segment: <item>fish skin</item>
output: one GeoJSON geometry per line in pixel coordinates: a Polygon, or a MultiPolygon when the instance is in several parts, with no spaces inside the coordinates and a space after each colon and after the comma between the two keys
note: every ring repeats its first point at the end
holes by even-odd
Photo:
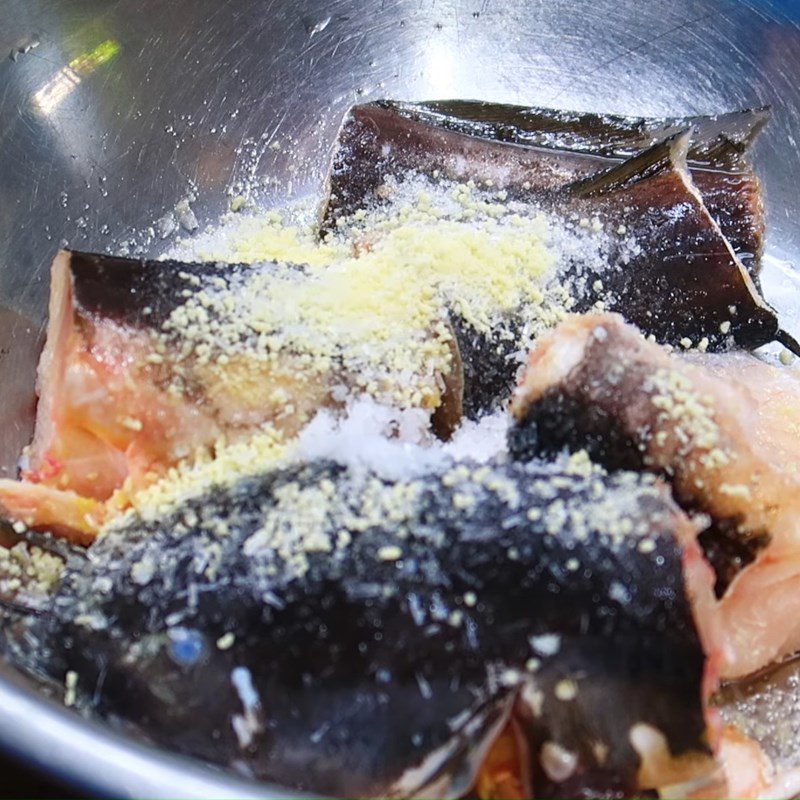
{"type": "MultiPolygon", "coordinates": [[[[187,300],[183,292],[197,293],[206,288],[210,279],[222,280],[231,285],[257,270],[270,269],[269,263],[254,265],[181,262],[123,258],[71,250],[69,263],[74,288],[75,314],[88,327],[100,320],[109,320],[119,325],[158,333],[170,314],[187,300]],[[196,276],[201,283],[196,286],[178,274],[196,276]]],[[[450,325],[455,341],[454,356],[458,363],[456,385],[446,388],[443,404],[455,406],[443,410],[441,424],[434,420],[434,429],[444,439],[448,439],[463,416],[474,419],[496,408],[510,396],[518,364],[509,358],[510,351],[516,348],[508,336],[502,338],[475,331],[456,315],[451,315],[450,325]]],[[[449,375],[442,377],[446,382],[454,378],[449,375]]],[[[302,272],[303,266],[297,265],[298,272],[302,272]]]]}
{"type": "Polygon", "coordinates": [[[518,349],[519,327],[511,319],[508,323],[510,336],[503,331],[497,330],[487,333],[476,330],[456,316],[452,323],[455,344],[458,352],[458,360],[463,376],[460,399],[463,417],[474,420],[507,404],[516,382],[516,375],[520,365],[514,354],[518,349]]]}
{"type": "Polygon", "coordinates": [[[748,157],[748,151],[771,116],[771,109],[764,107],[713,115],[655,118],[564,111],[472,101],[440,101],[409,103],[385,101],[388,106],[411,119],[420,119],[458,131],[506,142],[605,157],[612,161],[622,161],[653,146],[671,134],[688,130],[691,138],[687,161],[693,181],[702,194],[704,202],[736,253],[744,257],[754,279],[759,271],[765,231],[765,214],[760,182],[748,157]]]}
{"type": "MultiPolygon", "coordinates": [[[[336,404],[328,386],[269,373],[253,383],[259,392],[272,394],[275,387],[292,395],[295,412],[285,416],[280,408],[246,405],[231,387],[208,391],[208,375],[189,366],[189,403],[168,393],[175,369],[150,365],[151,336],[181,302],[211,279],[229,284],[270,265],[183,264],[137,260],[63,251],[54,259],[48,337],[39,368],[40,401],[26,479],[48,485],[54,492],[54,504],[73,508],[78,518],[80,497],[105,501],[130,477],[133,488],[189,453],[245,428],[271,422],[291,436],[317,407],[336,404]],[[84,398],[104,395],[89,409],[84,398]]],[[[790,348],[799,347],[780,330],[775,312],[764,302],[751,278],[708,212],[688,177],[686,134],[675,134],[640,154],[603,171],[595,157],[551,150],[531,158],[529,149],[515,145],[510,164],[512,184],[533,171],[551,192],[553,206],[574,214],[602,212],[613,227],[654,243],[630,257],[618,247],[611,247],[609,268],[595,274],[581,264],[566,265],[569,278],[578,278],[575,310],[587,310],[602,301],[663,341],[704,340],[710,348],[727,348],[733,340],[741,346],[756,347],[778,337],[790,348]],[[571,173],[564,163],[576,160],[593,164],[591,175],[564,184],[571,173]]],[[[488,337],[453,318],[456,346],[451,375],[441,376],[444,390],[432,429],[443,438],[451,436],[461,414],[473,419],[503,402],[518,372],[514,341],[488,337]]],[[[23,503],[16,488],[5,482],[0,488],[0,499],[8,517],[19,519],[23,503]]],[[[427,129],[422,147],[456,146],[446,138],[461,135],[448,130],[427,129]]],[[[488,171],[509,160],[508,146],[494,141],[488,171]]],[[[485,141],[462,143],[475,164],[484,156],[485,141]]],[[[376,163],[361,152],[355,168],[374,172],[376,163]]],[[[53,520],[33,514],[28,525],[45,529],[53,520]]],[[[345,188],[360,191],[359,182],[345,171],[345,188]]],[[[73,534],[77,538],[91,536],[92,525],[73,534]]]]}
{"type": "Polygon", "coordinates": [[[518,503],[474,480],[454,487],[441,475],[426,476],[403,524],[387,522],[353,533],[350,545],[307,554],[306,572],[274,550],[243,546],[275,511],[281,487],[334,485],[338,511],[325,517],[328,527],[362,503],[370,477],[326,461],[276,470],[194,499],[155,523],[135,519],[98,539],[85,560],[70,559],[50,615],[18,621],[5,629],[16,662],[59,683],[68,669],[77,672],[80,706],[169,748],[227,765],[238,764],[257,777],[308,790],[351,796],[410,794],[409,774],[421,789],[433,782],[443,796],[456,796],[476,776],[480,759],[515,696],[527,711],[526,731],[533,745],[531,770],[543,786],[535,744],[555,738],[579,755],[578,773],[592,775],[592,786],[637,793],[640,761],[625,731],[642,721],[664,732],[674,753],[692,752],[711,770],[708,742],[714,728],[705,715],[707,663],[687,593],[710,592],[710,580],[687,587],[683,564],[688,551],[698,554],[693,527],[652,479],[625,475],[576,476],[556,466],[533,462],[492,465],[493,476],[516,487],[518,503]],[[231,726],[232,716],[245,714],[230,678],[235,667],[247,668],[260,703],[248,720],[254,740],[243,749],[231,726]],[[559,500],[586,511],[585,523],[563,522],[553,536],[526,516],[529,506],[546,510],[559,500]],[[577,681],[577,695],[569,703],[549,696],[566,676],[577,681]],[[443,749],[453,750],[444,767],[413,772],[425,758],[443,749]],[[523,686],[544,694],[546,714],[538,717],[523,686]],[[454,497],[465,490],[477,493],[474,508],[455,508],[454,497]],[[218,572],[195,567],[219,547],[218,572]],[[383,560],[378,554],[385,546],[402,548],[400,561],[383,560]],[[601,765],[586,733],[609,747],[601,765]],[[599,510],[605,499],[617,510],[605,523],[599,510]],[[221,518],[229,524],[223,536],[206,527],[221,518]],[[541,674],[524,671],[531,656],[541,660],[541,674]],[[224,651],[214,644],[231,631],[236,640],[224,651]],[[620,537],[616,524],[628,519],[635,532],[620,537]],[[643,536],[653,540],[652,553],[637,549],[643,536]],[[480,732],[474,739],[457,731],[470,724],[480,732]],[[146,581],[133,567],[149,563],[146,581]],[[568,566],[577,552],[580,572],[568,566]]]}
{"type": "Polygon", "coordinates": [[[510,198],[544,199],[548,193],[577,179],[605,170],[614,163],[604,158],[584,153],[534,148],[470,135],[398,113],[394,104],[387,101],[354,106],[345,117],[339,133],[328,177],[328,191],[320,216],[322,232],[333,228],[337,217],[350,215],[374,200],[375,193],[387,173],[402,173],[411,170],[431,176],[437,170],[442,177],[453,180],[473,180],[479,184],[491,179],[497,188],[506,189],[510,198]]]}
{"type": "Polygon", "coordinates": [[[181,276],[180,272],[207,281],[211,277],[223,280],[228,285],[242,276],[265,266],[208,262],[202,263],[186,263],[168,259],[164,260],[140,259],[69,250],[69,267],[74,295],[74,307],[76,314],[90,318],[108,319],[121,325],[158,331],[171,312],[187,301],[182,292],[189,291],[194,294],[200,289],[181,276]]]}

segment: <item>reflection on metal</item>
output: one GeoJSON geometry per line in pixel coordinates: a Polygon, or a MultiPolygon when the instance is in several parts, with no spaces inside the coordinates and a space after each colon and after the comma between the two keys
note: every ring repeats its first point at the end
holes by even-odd
{"type": "Polygon", "coordinates": [[[61,70],[40,89],[33,95],[33,102],[43,114],[48,115],[54,112],[63,101],[77,86],[81,80],[80,76],[68,65],[61,70]]]}
{"type": "Polygon", "coordinates": [[[431,87],[429,97],[444,97],[451,96],[455,90],[454,76],[456,55],[450,42],[442,39],[437,39],[430,44],[425,54],[426,66],[426,73],[430,75],[431,87]]]}
{"type": "Polygon", "coordinates": [[[106,40],[92,50],[77,57],[59,71],[37,91],[33,95],[33,102],[42,114],[48,115],[52,114],[64,100],[80,83],[82,78],[92,73],[101,65],[111,60],[119,53],[120,45],[116,40],[106,40]]]}

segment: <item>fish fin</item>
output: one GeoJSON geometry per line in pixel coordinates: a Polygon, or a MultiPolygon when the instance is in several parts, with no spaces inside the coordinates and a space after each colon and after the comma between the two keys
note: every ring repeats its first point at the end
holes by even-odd
{"type": "Polygon", "coordinates": [[[756,108],[710,116],[687,117],[679,121],[690,127],[692,143],[688,155],[690,166],[694,163],[715,167],[740,168],[742,158],[771,118],[772,110],[770,106],[756,108]]]}
{"type": "Polygon", "coordinates": [[[445,744],[441,754],[433,753],[424,760],[430,764],[423,764],[406,772],[389,790],[388,797],[425,798],[429,797],[456,798],[464,796],[474,785],[481,767],[493,744],[502,731],[510,715],[516,695],[511,692],[499,697],[495,697],[484,703],[454,732],[453,739],[445,744]]]}
{"type": "Polygon", "coordinates": [[[775,341],[779,343],[796,356],[800,356],[800,343],[790,334],[779,327],[775,335],[775,341]]]}
{"type": "Polygon", "coordinates": [[[685,168],[690,138],[690,129],[685,129],[668,136],[643,152],[599,173],[573,182],[565,187],[563,191],[573,198],[582,199],[599,196],[621,189],[628,188],[666,169],[677,168],[685,168]]]}

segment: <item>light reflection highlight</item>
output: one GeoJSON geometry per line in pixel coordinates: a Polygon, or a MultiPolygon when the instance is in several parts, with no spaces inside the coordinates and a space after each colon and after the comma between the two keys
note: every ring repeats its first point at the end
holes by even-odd
{"type": "Polygon", "coordinates": [[[99,67],[115,58],[120,50],[120,44],[116,40],[110,39],[101,43],[91,50],[78,56],[60,70],[39,89],[34,94],[32,99],[34,104],[43,115],[51,115],[74,90],[81,83],[82,79],[96,71],[99,67]]]}

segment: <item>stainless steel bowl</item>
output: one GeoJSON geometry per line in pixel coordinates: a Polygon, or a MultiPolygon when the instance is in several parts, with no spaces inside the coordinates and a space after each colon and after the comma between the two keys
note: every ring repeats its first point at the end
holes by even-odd
{"type": "MultiPolygon", "coordinates": [[[[800,252],[800,153],[800,0],[311,0],[0,0],[0,304],[0,472],[13,475],[18,455],[31,433],[35,363],[45,317],[49,261],[60,242],[84,249],[160,252],[177,203],[190,195],[200,228],[227,208],[229,194],[245,193],[263,208],[320,191],[330,146],[343,113],[354,102],[384,96],[412,99],[463,97],[632,114],[704,113],[771,103],[775,118],[757,145],[756,164],[764,177],[768,202],[770,254],[790,260],[800,252]]],[[[23,679],[3,666],[0,670],[0,744],[89,792],[120,797],[214,797],[287,796],[286,790],[249,784],[129,741],[37,695],[23,679]]]]}

